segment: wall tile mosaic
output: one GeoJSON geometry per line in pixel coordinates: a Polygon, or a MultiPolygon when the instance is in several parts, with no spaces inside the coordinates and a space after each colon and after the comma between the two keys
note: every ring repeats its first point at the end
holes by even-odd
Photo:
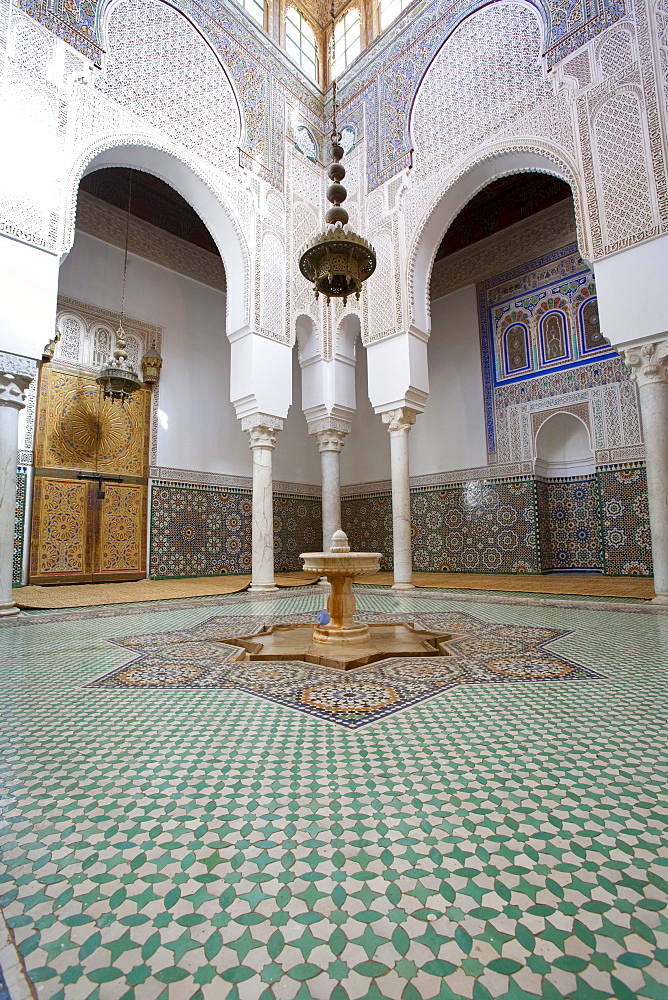
{"type": "Polygon", "coordinates": [[[600,513],[597,481],[595,476],[570,479],[536,480],[540,554],[540,568],[543,573],[558,572],[580,572],[603,573],[603,564],[600,513]]]}
{"type": "Polygon", "coordinates": [[[646,472],[644,467],[638,464],[634,467],[612,470],[601,470],[598,475],[603,542],[604,573],[611,575],[652,575],[653,570],[648,509],[646,472]]]}
{"type": "Polygon", "coordinates": [[[414,556],[415,571],[512,572],[538,572],[538,558],[536,502],[534,483],[531,478],[506,482],[472,481],[438,491],[415,492],[411,498],[414,556]]]}
{"type": "MultiPolygon", "coordinates": [[[[416,572],[584,572],[614,575],[652,575],[652,568],[645,470],[640,463],[630,469],[604,470],[596,476],[543,482],[530,477],[501,481],[477,480],[445,485],[441,488],[411,491],[413,567],[416,572]]],[[[342,504],[342,522],[353,549],[382,552],[381,568],[392,570],[392,522],[390,493],[344,497],[342,504]]]]}
{"type": "Polygon", "coordinates": [[[350,546],[353,551],[382,552],[381,570],[393,570],[392,536],[393,538],[391,493],[382,493],[342,498],[342,526],[348,537],[350,546]]]}
{"type": "Polygon", "coordinates": [[[307,551],[319,551],[322,546],[322,529],[321,502],[319,498],[274,494],[273,500],[274,520],[274,546],[275,558],[274,563],[276,572],[291,572],[300,571],[303,565],[299,558],[299,553],[307,551]]]}
{"type": "Polygon", "coordinates": [[[208,488],[191,485],[158,483],[152,485],[151,498],[149,573],[155,577],[188,577],[250,572],[251,563],[251,530],[252,498],[249,492],[208,488]]]}
{"type": "Polygon", "coordinates": [[[22,583],[22,567],[25,527],[27,488],[27,470],[20,468],[17,471],[16,505],[14,535],[13,570],[13,583],[16,587],[22,583]]]}
{"type": "MultiPolygon", "coordinates": [[[[192,484],[153,483],[151,498],[150,541],[150,575],[156,577],[189,577],[251,572],[251,538],[252,494],[247,491],[197,486],[192,484]]],[[[322,536],[320,502],[317,498],[275,494],[274,499],[274,539],[276,572],[301,570],[299,554],[320,545],[322,536]]]]}

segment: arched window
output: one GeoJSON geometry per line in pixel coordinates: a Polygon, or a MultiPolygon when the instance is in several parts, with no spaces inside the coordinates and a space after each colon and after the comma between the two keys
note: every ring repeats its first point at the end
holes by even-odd
{"type": "Polygon", "coordinates": [[[529,365],[529,354],[528,331],[524,324],[514,324],[507,329],[504,336],[504,347],[506,370],[509,374],[527,369],[529,365]]]}
{"type": "Polygon", "coordinates": [[[286,14],[286,50],[293,60],[298,63],[308,76],[315,81],[317,77],[316,42],[314,32],[304,17],[293,7],[288,7],[286,14]]]}
{"type": "Polygon", "coordinates": [[[264,27],[265,0],[238,0],[248,13],[260,26],[264,27]]]}
{"type": "Polygon", "coordinates": [[[566,324],[564,314],[559,311],[550,311],[540,319],[540,337],[542,361],[546,363],[565,358],[567,354],[567,339],[566,324]]]}
{"type": "Polygon", "coordinates": [[[332,70],[334,77],[338,76],[359,54],[361,50],[360,31],[360,15],[357,9],[351,8],[336,22],[334,30],[335,60],[332,70]]]}
{"type": "Polygon", "coordinates": [[[379,10],[380,16],[380,31],[384,31],[399,15],[409,4],[413,0],[380,0],[379,10]]]}
{"type": "Polygon", "coordinates": [[[609,343],[603,336],[600,329],[599,317],[596,297],[591,297],[584,302],[580,308],[579,317],[583,352],[587,352],[600,349],[609,343]]]}

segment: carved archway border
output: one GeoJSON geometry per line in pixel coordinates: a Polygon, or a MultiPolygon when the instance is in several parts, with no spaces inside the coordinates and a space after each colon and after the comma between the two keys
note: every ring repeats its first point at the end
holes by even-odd
{"type": "Polygon", "coordinates": [[[591,423],[590,403],[584,401],[561,407],[554,407],[546,410],[532,411],[531,416],[532,455],[534,462],[537,458],[537,438],[542,427],[552,418],[560,414],[570,415],[584,424],[588,434],[589,446],[593,457],[595,453],[591,423]]]}
{"type": "MultiPolygon", "coordinates": [[[[243,311],[245,317],[249,316],[251,289],[250,285],[252,272],[250,265],[250,253],[246,238],[232,207],[227,202],[212,177],[208,176],[201,170],[193,157],[175,143],[167,142],[158,135],[152,135],[141,131],[129,132],[112,132],[81,149],[71,164],[64,183],[65,195],[61,234],[61,254],[67,253],[74,243],[77,203],[79,186],[87,168],[96,157],[115,149],[135,147],[152,150],[168,155],[187,168],[217,201],[235,233],[244,278],[243,283],[244,292],[243,311]]],[[[202,219],[216,243],[228,277],[239,269],[230,259],[230,247],[217,236],[207,219],[202,219]]],[[[143,166],[137,169],[152,174],[171,186],[176,187],[171,178],[143,166]]],[[[229,318],[230,308],[230,295],[226,299],[226,309],[229,318]]],[[[128,164],[119,163],[122,167],[128,164]]]]}
{"type": "Polygon", "coordinates": [[[429,289],[435,257],[443,237],[454,219],[473,197],[495,180],[515,174],[531,172],[552,174],[565,180],[571,188],[573,195],[578,245],[583,256],[588,259],[591,254],[588,238],[588,232],[584,222],[586,218],[585,201],[580,178],[577,169],[563,150],[546,142],[513,142],[501,141],[486,146],[484,150],[478,151],[462,164],[458,171],[447,179],[447,183],[432,199],[414,233],[407,263],[407,297],[409,312],[413,322],[420,327],[420,322],[416,319],[415,274],[417,259],[424,232],[438,210],[441,203],[460,181],[481,165],[498,160],[500,165],[515,154],[519,155],[526,154],[543,158],[545,164],[503,166],[475,187],[447,221],[433,247],[427,270],[425,289],[425,317],[428,325],[430,321],[429,289]]]}

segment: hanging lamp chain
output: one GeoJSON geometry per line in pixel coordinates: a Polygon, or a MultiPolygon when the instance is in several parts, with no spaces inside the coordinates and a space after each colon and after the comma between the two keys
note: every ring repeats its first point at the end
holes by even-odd
{"type": "Polygon", "coordinates": [[[129,177],[128,200],[126,218],[125,238],[124,261],[122,289],[121,318],[120,316],[120,329],[123,330],[123,323],[125,316],[126,286],[128,259],[129,237],[133,176],[132,170],[129,177]]]}
{"type": "Polygon", "coordinates": [[[331,64],[333,75],[332,85],[333,105],[333,121],[331,138],[333,142],[337,142],[339,138],[337,123],[337,115],[338,111],[337,100],[337,81],[335,73],[336,54],[335,41],[335,0],[332,0],[330,9],[331,21],[331,64]]]}

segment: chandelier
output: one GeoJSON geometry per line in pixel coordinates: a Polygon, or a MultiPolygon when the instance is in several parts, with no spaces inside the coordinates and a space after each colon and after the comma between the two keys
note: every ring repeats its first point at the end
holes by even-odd
{"type": "MultiPolygon", "coordinates": [[[[325,214],[326,229],[311,238],[300,254],[299,265],[301,273],[314,287],[316,300],[321,293],[329,306],[331,298],[342,298],[344,307],[353,293],[358,301],[363,283],[376,269],[376,254],[374,248],[364,239],[347,227],[350,215],[342,205],[348,194],[342,182],[345,176],[345,169],[341,162],[345,152],[341,144],[341,135],[337,127],[337,81],[333,79],[333,122],[330,151],[331,161],[327,170],[327,175],[331,182],[325,195],[332,206],[325,214]]],[[[332,32],[331,65],[334,66],[334,33],[335,9],[333,1],[331,7],[332,32]]]]}
{"type": "Polygon", "coordinates": [[[128,358],[123,324],[125,308],[126,284],[128,257],[129,229],[132,188],[132,172],[130,172],[126,226],[121,313],[119,325],[116,335],[116,349],[110,359],[103,365],[96,378],[96,382],[102,389],[104,398],[114,401],[120,401],[121,404],[142,386],[142,382],[128,358]]]}

